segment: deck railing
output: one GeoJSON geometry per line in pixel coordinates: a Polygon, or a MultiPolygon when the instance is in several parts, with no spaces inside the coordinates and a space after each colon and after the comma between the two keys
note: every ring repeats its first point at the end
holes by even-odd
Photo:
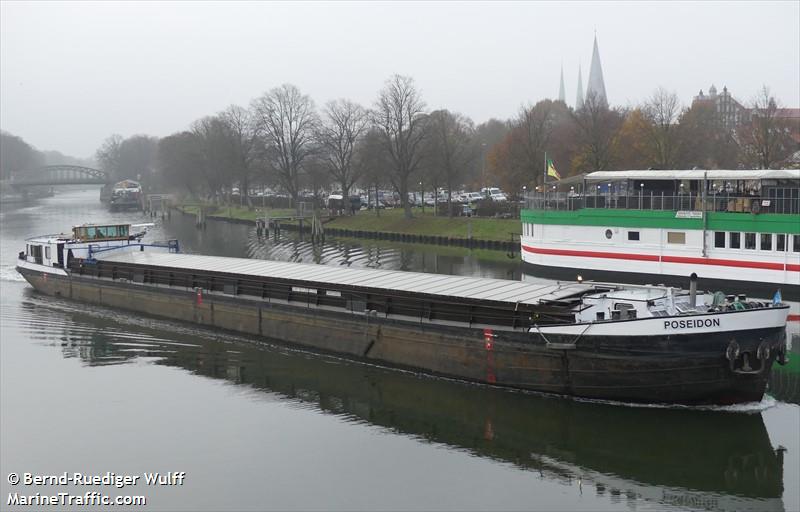
{"type": "Polygon", "coordinates": [[[785,197],[740,195],[730,194],[709,194],[704,197],[698,193],[690,193],[675,195],[670,195],[663,192],[646,191],[636,194],[601,193],[586,195],[564,192],[533,193],[526,196],[525,205],[526,209],[543,210],[564,210],[571,211],[588,208],[646,210],[735,212],[758,213],[800,214],[800,192],[797,188],[783,191],[785,197]]]}

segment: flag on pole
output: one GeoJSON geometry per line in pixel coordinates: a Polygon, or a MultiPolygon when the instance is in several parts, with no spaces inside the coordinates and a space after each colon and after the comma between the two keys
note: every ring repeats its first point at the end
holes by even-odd
{"type": "Polygon", "coordinates": [[[561,178],[560,174],[559,174],[554,165],[551,159],[547,158],[547,175],[556,179],[556,180],[560,180],[561,178]]]}

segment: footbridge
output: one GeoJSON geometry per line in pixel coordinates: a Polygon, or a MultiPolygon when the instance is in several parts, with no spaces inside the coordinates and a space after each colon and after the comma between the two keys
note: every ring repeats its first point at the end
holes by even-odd
{"type": "Polygon", "coordinates": [[[9,184],[14,187],[42,185],[56,186],[57,185],[75,185],[96,184],[103,185],[111,182],[111,177],[109,172],[82,166],[66,165],[51,165],[32,170],[18,171],[11,174],[9,184]]]}

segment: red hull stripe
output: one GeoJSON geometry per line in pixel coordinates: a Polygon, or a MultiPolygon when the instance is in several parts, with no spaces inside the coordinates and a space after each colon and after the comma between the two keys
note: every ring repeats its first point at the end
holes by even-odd
{"type": "MultiPolygon", "coordinates": [[[[523,245],[523,250],[533,253],[580,257],[602,258],[659,262],[659,255],[586,251],[561,249],[539,248],[523,245]]],[[[671,263],[695,264],[747,268],[753,268],[784,271],[784,265],[780,263],[758,262],[724,259],[705,258],[674,256],[661,256],[660,261],[671,263]]],[[[800,271],[800,265],[788,264],[785,270],[792,271],[800,271]]]]}
{"type": "Polygon", "coordinates": [[[800,321],[800,315],[797,315],[792,314],[788,315],[787,321],[800,321]]]}
{"type": "Polygon", "coordinates": [[[706,258],[671,256],[663,256],[661,261],[672,263],[702,264],[709,265],[765,269],[783,271],[785,266],[780,263],[756,262],[751,261],[733,260],[706,258]]]}
{"type": "Polygon", "coordinates": [[[659,261],[659,257],[656,255],[635,254],[591,251],[566,250],[558,249],[536,248],[528,246],[523,246],[523,249],[528,252],[543,254],[548,254],[569,256],[601,258],[648,261],[659,261]]]}

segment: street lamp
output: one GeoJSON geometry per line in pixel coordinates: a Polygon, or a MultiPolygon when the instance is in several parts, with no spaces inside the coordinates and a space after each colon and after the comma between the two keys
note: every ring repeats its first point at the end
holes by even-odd
{"type": "Polygon", "coordinates": [[[644,183],[640,183],[640,195],[639,208],[640,210],[643,209],[643,191],[644,183]]]}
{"type": "MultiPolygon", "coordinates": [[[[525,203],[527,199],[526,190],[527,192],[527,186],[523,185],[522,189],[523,193],[522,195],[523,199],[523,203],[525,203]]],[[[526,205],[527,207],[527,204],[526,205]]]]}

